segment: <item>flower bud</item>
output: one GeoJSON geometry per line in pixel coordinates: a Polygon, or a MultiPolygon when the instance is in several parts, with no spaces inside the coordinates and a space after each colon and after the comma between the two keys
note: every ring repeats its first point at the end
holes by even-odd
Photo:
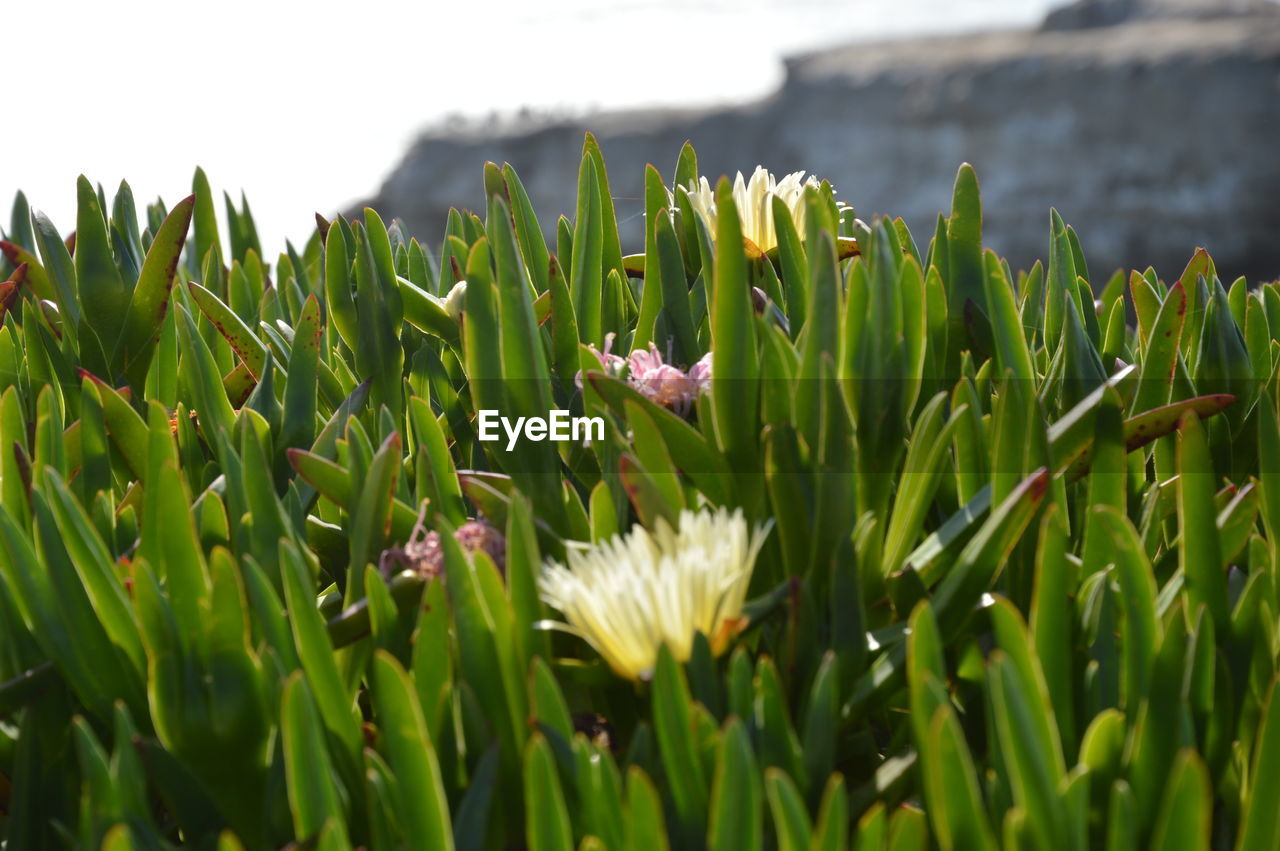
{"type": "Polygon", "coordinates": [[[447,314],[455,321],[460,322],[464,307],[466,290],[467,284],[465,280],[458,282],[451,288],[444,301],[444,308],[447,314]]]}

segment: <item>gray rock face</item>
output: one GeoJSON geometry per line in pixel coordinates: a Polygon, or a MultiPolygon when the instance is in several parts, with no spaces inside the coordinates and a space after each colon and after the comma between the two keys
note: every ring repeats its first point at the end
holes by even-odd
{"type": "Polygon", "coordinates": [[[669,180],[681,143],[693,140],[703,174],[715,176],[764,165],[776,173],[802,169],[828,179],[863,218],[879,213],[904,216],[919,242],[927,243],[937,214],[948,209],[955,170],[962,161],[973,162],[982,181],[986,243],[1024,268],[1047,254],[1049,207],[1054,204],[1079,233],[1095,277],[1153,264],[1164,277],[1176,276],[1197,245],[1209,248],[1223,277],[1246,274],[1255,279],[1280,276],[1280,17],[1260,14],[1202,19],[1142,19],[1100,29],[1007,32],[855,45],[799,56],[788,63],[785,85],[769,98],[734,109],[643,111],[505,127],[429,133],[418,140],[372,202],[382,213],[402,217],[411,232],[435,245],[450,204],[482,208],[482,161],[510,162],[518,171],[548,232],[557,213],[572,215],[582,132],[590,128],[603,146],[626,250],[641,250],[643,165],[653,161],[669,180]]]}
{"type": "Polygon", "coordinates": [[[1274,0],[1079,0],[1049,12],[1043,27],[1048,30],[1068,30],[1114,25],[1129,21],[1147,19],[1209,19],[1218,17],[1239,15],[1274,14],[1280,11],[1274,0]]]}

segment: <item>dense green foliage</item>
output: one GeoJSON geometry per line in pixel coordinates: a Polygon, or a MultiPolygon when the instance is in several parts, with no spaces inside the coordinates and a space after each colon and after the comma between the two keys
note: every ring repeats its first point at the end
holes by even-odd
{"type": "Polygon", "coordinates": [[[744,243],[728,182],[717,188],[714,226],[693,208],[696,155],[686,146],[672,181],[648,170],[644,253],[623,257],[603,157],[587,137],[575,217],[559,219],[551,246],[513,169],[485,166],[486,216],[453,210],[444,240],[429,250],[368,210],[361,221],[321,221],[307,244],[265,261],[248,207],[228,202],[222,231],[203,172],[185,201],[138,211],[126,185],[111,202],[82,177],[74,241],[18,198],[5,239],[0,302],[0,773],[8,784],[1,829],[10,848],[314,847],[703,849],[1280,848],[1280,697],[1274,697],[1280,606],[1280,285],[1224,287],[1202,250],[1176,280],[1151,271],[1091,279],[1077,235],[1052,214],[1046,263],[1016,273],[984,245],[976,175],[961,167],[951,214],[921,243],[896,219],[857,220],[824,185],[804,190],[802,226],[785,203],[772,203],[776,247],[744,243]],[[649,678],[621,679],[580,639],[547,629],[536,580],[545,558],[690,509],[724,504],[771,528],[755,568],[745,628],[718,657],[701,636],[684,664],[664,650],[649,678]],[[689,411],[658,405],[594,356],[609,340],[622,355],[649,342],[684,369],[712,351],[713,380],[689,411]],[[539,415],[554,407],[607,418],[603,442],[478,442],[476,410],[539,415]],[[475,516],[504,531],[505,553],[466,549],[450,533],[475,516]],[[420,510],[443,552],[440,575],[413,558],[420,510]]]}

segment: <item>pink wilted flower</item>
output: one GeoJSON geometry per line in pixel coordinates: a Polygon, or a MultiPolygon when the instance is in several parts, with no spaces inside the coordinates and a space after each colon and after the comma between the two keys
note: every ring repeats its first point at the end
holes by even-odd
{"type": "Polygon", "coordinates": [[[705,390],[709,386],[709,382],[711,378],[711,353],[707,352],[702,358],[689,369],[688,374],[688,378],[696,382],[699,391],[705,390]]]}
{"type": "Polygon", "coordinates": [[[634,350],[629,357],[629,383],[642,394],[653,401],[675,410],[682,414],[687,413],[702,390],[708,385],[711,375],[711,355],[707,352],[687,373],[672,365],[665,363],[661,354],[651,341],[648,350],[634,350]]]}
{"type": "MultiPolygon", "coordinates": [[[[617,377],[621,376],[627,364],[627,359],[609,352],[616,337],[615,333],[611,332],[606,335],[603,351],[597,350],[593,344],[588,345],[588,351],[600,361],[600,369],[610,376],[617,377]]],[[[582,388],[582,374],[580,370],[575,378],[578,388],[582,388]]]]}
{"type": "MultiPolygon", "coordinates": [[[[701,392],[708,387],[711,376],[711,352],[705,355],[686,372],[666,362],[656,346],[651,341],[647,349],[636,349],[626,358],[609,352],[616,336],[611,333],[606,336],[603,352],[590,345],[587,350],[599,360],[601,370],[613,377],[625,377],[630,386],[652,401],[686,415],[701,392]]],[[[576,377],[577,387],[582,388],[582,375],[580,371],[576,377]]]]}

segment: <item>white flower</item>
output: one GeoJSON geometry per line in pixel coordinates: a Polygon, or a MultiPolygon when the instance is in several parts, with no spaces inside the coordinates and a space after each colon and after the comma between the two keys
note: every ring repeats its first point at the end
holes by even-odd
{"type": "MultiPolygon", "coordinates": [[[[777,246],[772,198],[779,197],[789,210],[798,233],[803,235],[805,218],[804,192],[806,187],[819,188],[819,182],[815,176],[805,177],[803,171],[791,173],[779,180],[762,166],[757,166],[749,181],[738,171],[733,187],[733,197],[738,210],[743,236],[764,253],[777,246]]],[[[713,237],[716,232],[716,206],[714,186],[703,176],[697,184],[686,187],[693,207],[704,220],[713,237]]]]}
{"type": "Polygon", "coordinates": [[[696,632],[701,632],[710,640],[713,653],[719,655],[746,625],[742,610],[756,557],[767,533],[767,526],[750,530],[740,510],[719,509],[712,511],[681,511],[678,531],[660,519],[653,533],[641,527],[584,551],[570,550],[567,565],[547,563],[538,580],[541,599],[564,614],[569,630],[591,644],[617,674],[632,680],[650,678],[661,646],[665,643],[678,661],[688,661],[696,632]]]}

